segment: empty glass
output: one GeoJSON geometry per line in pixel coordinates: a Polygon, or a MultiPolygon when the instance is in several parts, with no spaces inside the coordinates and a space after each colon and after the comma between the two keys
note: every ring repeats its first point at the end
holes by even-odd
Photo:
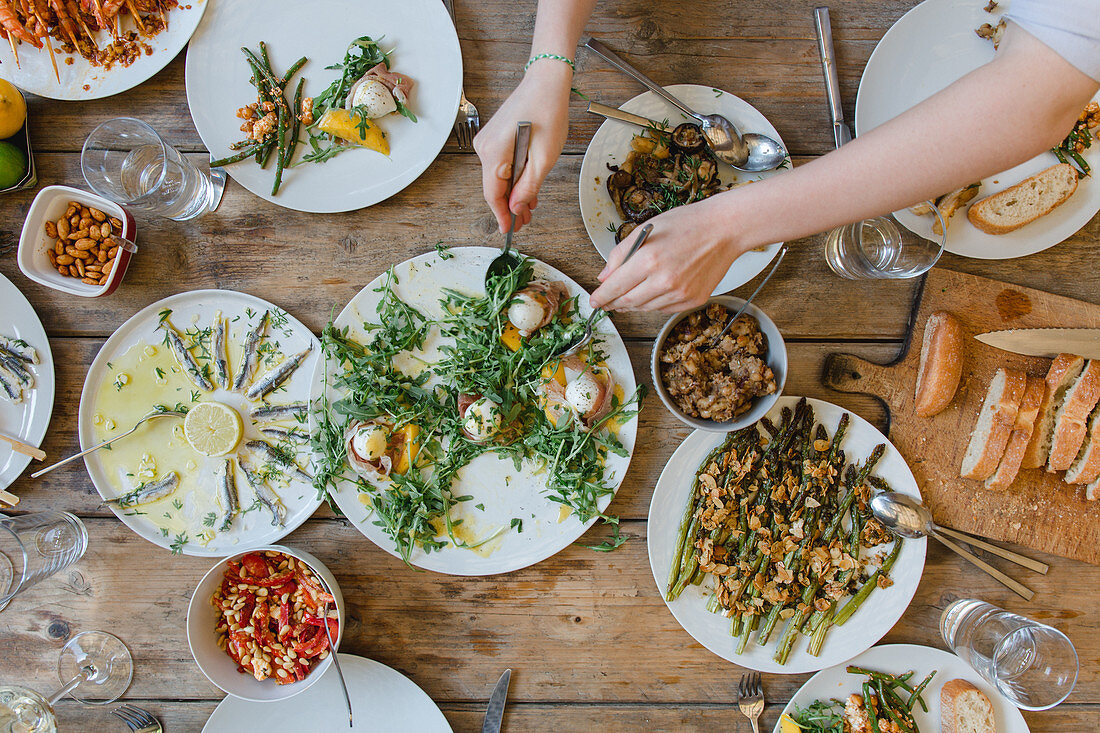
{"type": "Polygon", "coordinates": [[[42,512],[0,519],[0,611],[4,608],[16,594],[79,560],[87,548],[88,535],[85,526],[77,517],[67,512],[42,512]]]}
{"type": "Polygon", "coordinates": [[[81,154],[81,167],[86,182],[98,194],[137,211],[182,221],[194,218],[215,209],[217,202],[214,185],[207,173],[197,168],[174,148],[165,142],[151,126],[139,119],[122,117],[104,122],[94,129],[85,142],[81,154]]]}
{"type": "Polygon", "coordinates": [[[975,599],[962,599],[950,605],[941,615],[941,632],[945,641],[957,655],[973,667],[978,673],[1018,707],[1029,710],[1044,710],[1054,707],[1066,699],[1074,688],[1079,668],[1078,656],[1071,641],[1057,629],[975,599]]]}
{"type": "Polygon", "coordinates": [[[946,238],[946,229],[941,215],[935,206],[931,206],[931,212],[937,220],[940,235],[932,234],[934,241],[915,234],[897,221],[894,216],[872,218],[833,229],[826,235],[825,250],[826,261],[835,274],[848,279],[891,279],[912,278],[925,273],[934,266],[942,254],[946,238]]]}

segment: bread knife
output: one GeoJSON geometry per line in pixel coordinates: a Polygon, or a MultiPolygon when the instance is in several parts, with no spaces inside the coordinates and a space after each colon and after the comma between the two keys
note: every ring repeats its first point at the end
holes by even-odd
{"type": "Polygon", "coordinates": [[[1100,329],[1090,328],[1032,328],[1006,330],[983,333],[975,336],[977,340],[996,348],[1024,355],[1049,358],[1054,358],[1061,353],[1075,354],[1090,359],[1100,359],[1100,329]]]}

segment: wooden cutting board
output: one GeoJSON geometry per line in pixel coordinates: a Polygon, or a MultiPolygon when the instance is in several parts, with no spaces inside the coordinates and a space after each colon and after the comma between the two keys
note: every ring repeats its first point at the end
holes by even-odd
{"type": "Polygon", "coordinates": [[[1049,474],[1040,469],[1024,470],[1008,490],[1000,492],[986,490],[980,481],[961,479],[958,472],[992,374],[1000,367],[1018,369],[1044,378],[1050,360],[1017,355],[990,347],[972,338],[975,334],[996,330],[1036,327],[1100,327],[1100,306],[998,281],[937,268],[928,273],[917,296],[905,346],[895,363],[880,365],[846,354],[831,354],[825,364],[824,384],[838,391],[872,394],[884,402],[888,413],[888,435],[911,466],[925,500],[938,523],[978,535],[1100,565],[1100,501],[1085,501],[1083,487],[1064,484],[1061,474],[1049,474]],[[931,313],[946,310],[960,319],[966,332],[963,375],[958,392],[947,410],[931,418],[918,418],[914,412],[914,392],[925,322],[931,313]]]}

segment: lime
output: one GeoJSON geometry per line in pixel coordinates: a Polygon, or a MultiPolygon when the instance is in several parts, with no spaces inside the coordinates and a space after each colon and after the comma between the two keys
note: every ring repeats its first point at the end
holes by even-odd
{"type": "Polygon", "coordinates": [[[22,127],[26,119],[26,105],[23,97],[20,92],[9,82],[0,78],[0,139],[5,139],[17,133],[22,127]]]}
{"type": "Polygon", "coordinates": [[[212,457],[224,455],[232,451],[240,441],[243,431],[241,418],[236,410],[217,402],[203,402],[193,406],[189,411],[184,421],[184,435],[193,448],[202,455],[212,457]]]}
{"type": "Polygon", "coordinates": [[[15,185],[26,176],[27,164],[27,157],[23,150],[7,141],[0,141],[0,189],[5,189],[15,185]]]}

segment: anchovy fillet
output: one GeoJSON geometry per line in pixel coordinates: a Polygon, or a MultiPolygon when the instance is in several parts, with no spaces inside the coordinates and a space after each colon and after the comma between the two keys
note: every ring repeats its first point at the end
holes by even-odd
{"type": "Polygon", "coordinates": [[[19,384],[25,387],[30,388],[34,386],[35,382],[33,374],[26,368],[20,360],[0,352],[0,367],[12,378],[19,384]]]}
{"type": "Polygon", "coordinates": [[[222,522],[218,531],[225,532],[230,529],[234,516],[238,513],[239,507],[238,494],[235,481],[235,465],[233,459],[225,459],[218,483],[218,493],[221,506],[223,511],[222,522]]]}
{"type": "Polygon", "coordinates": [[[251,440],[245,443],[245,447],[263,455],[270,461],[280,468],[282,473],[289,473],[300,480],[311,484],[314,478],[302,469],[291,455],[262,440],[251,440]]]}
{"type": "Polygon", "coordinates": [[[258,349],[264,335],[270,312],[266,311],[261,315],[258,325],[247,334],[243,347],[241,362],[237,373],[234,379],[232,387],[235,391],[241,391],[251,378],[258,364],[258,349]]]}
{"type": "Polygon", "coordinates": [[[19,388],[9,379],[5,370],[0,369],[0,389],[9,401],[19,404],[22,400],[22,390],[19,388]]]}
{"type": "Polygon", "coordinates": [[[0,341],[0,353],[4,353],[17,359],[20,361],[31,365],[39,363],[39,357],[37,351],[32,347],[28,345],[22,345],[10,339],[4,339],[0,341]]]}
{"type": "Polygon", "coordinates": [[[161,325],[166,333],[168,344],[177,362],[194,384],[204,391],[214,391],[214,386],[201,370],[192,353],[188,350],[178,332],[166,319],[161,325]]]}
{"type": "Polygon", "coordinates": [[[306,349],[284,361],[268,373],[248,390],[246,397],[251,400],[259,399],[279,386],[287,380],[312,351],[312,342],[306,349]]]}
{"type": "Polygon", "coordinates": [[[227,354],[226,334],[227,330],[220,310],[215,314],[215,323],[213,333],[213,354],[215,381],[218,387],[229,388],[229,368],[227,354]]]}
{"type": "Polygon", "coordinates": [[[258,407],[253,407],[250,413],[252,418],[256,420],[277,420],[289,418],[305,417],[308,413],[309,407],[307,403],[301,402],[288,404],[278,405],[264,404],[258,407]]]}
{"type": "Polygon", "coordinates": [[[179,475],[174,471],[158,481],[143,484],[132,491],[122,496],[106,500],[107,503],[112,503],[123,509],[139,505],[151,503],[169,496],[177,489],[179,482],[179,475]]]}
{"type": "Polygon", "coordinates": [[[265,435],[280,440],[304,441],[309,440],[310,436],[307,431],[295,428],[288,429],[274,426],[259,427],[260,432],[265,435]]]}
{"type": "Polygon", "coordinates": [[[258,501],[272,513],[272,526],[284,526],[286,510],[279,498],[262,477],[255,473],[244,460],[239,460],[239,464],[258,501]]]}

